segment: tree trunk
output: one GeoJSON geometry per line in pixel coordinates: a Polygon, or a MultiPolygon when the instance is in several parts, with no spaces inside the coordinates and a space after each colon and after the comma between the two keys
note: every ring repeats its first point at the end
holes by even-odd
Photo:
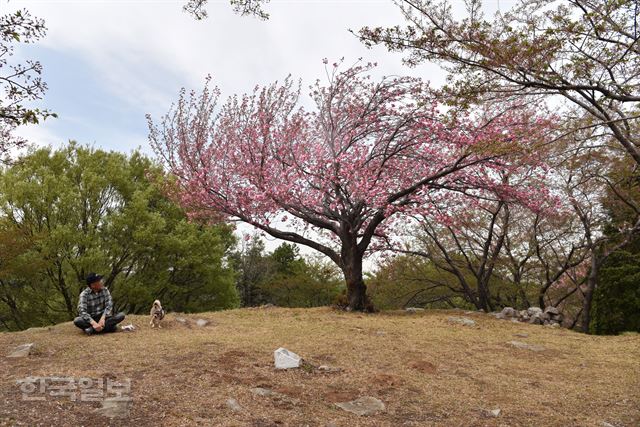
{"type": "Polygon", "coordinates": [[[345,272],[345,277],[347,285],[348,309],[352,311],[369,311],[368,305],[369,306],[366,294],[366,286],[363,281],[362,274],[348,276],[345,272]]]}
{"type": "Polygon", "coordinates": [[[544,297],[546,293],[550,286],[546,286],[539,292],[538,299],[538,307],[543,310],[546,308],[546,304],[544,300],[544,297]]]}
{"type": "Polygon", "coordinates": [[[590,271],[586,282],[587,288],[584,294],[584,298],[582,311],[581,328],[582,332],[587,333],[589,332],[589,326],[591,318],[591,309],[593,296],[597,281],[599,270],[603,260],[599,259],[596,250],[592,254],[590,271]]]}
{"type": "Polygon", "coordinates": [[[366,295],[366,286],[364,283],[362,269],[363,256],[358,251],[356,247],[343,250],[342,255],[342,263],[341,268],[344,275],[347,287],[348,310],[353,311],[372,311],[373,308],[366,295]]]}
{"type": "Polygon", "coordinates": [[[487,285],[483,282],[485,281],[478,280],[477,286],[478,288],[478,293],[480,308],[487,313],[492,311],[493,307],[490,301],[490,297],[487,285]]]}
{"type": "MultiPolygon", "coordinates": [[[[9,307],[12,319],[17,329],[20,330],[24,329],[24,325],[21,319],[21,314],[19,309],[15,300],[12,296],[5,292],[6,297],[0,299],[2,301],[9,307]]],[[[0,285],[5,286],[5,284],[0,282],[0,285]]]]}

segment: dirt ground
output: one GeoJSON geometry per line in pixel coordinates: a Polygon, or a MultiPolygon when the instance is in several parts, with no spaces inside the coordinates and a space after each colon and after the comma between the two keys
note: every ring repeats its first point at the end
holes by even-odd
{"type": "Polygon", "coordinates": [[[186,315],[168,314],[161,329],[151,329],[145,316],[129,316],[123,324],[134,323],[138,331],[87,337],[70,323],[14,333],[0,333],[0,425],[119,426],[531,426],[640,426],[640,334],[611,337],[589,336],[562,329],[508,322],[480,313],[464,314],[458,311],[427,311],[422,313],[386,312],[374,314],[345,313],[328,308],[308,309],[261,308],[186,315]],[[100,379],[123,383],[130,380],[132,404],[128,417],[111,419],[93,412],[102,403],[63,396],[52,396],[49,388],[26,394],[17,382],[28,377],[64,377],[100,379]],[[373,416],[359,416],[343,411],[334,404],[370,395],[383,401],[387,409],[373,416]],[[302,356],[307,363],[302,369],[274,370],[273,351],[282,346],[302,356]],[[35,351],[26,358],[5,358],[16,345],[35,342],[35,351]],[[476,321],[476,327],[449,322],[448,316],[465,316],[476,321]],[[508,343],[513,340],[545,348],[539,352],[515,347],[508,343]],[[227,399],[235,399],[243,409],[236,412],[227,406],[227,399]],[[272,390],[271,395],[260,396],[250,390],[259,387],[272,390]],[[336,372],[314,369],[321,365],[340,369],[336,372]],[[197,318],[211,321],[206,327],[196,326],[197,318]],[[39,401],[24,400],[25,396],[45,398],[39,401]],[[186,325],[176,320],[177,316],[189,319],[186,325]],[[497,418],[487,411],[501,409],[497,418]]]}

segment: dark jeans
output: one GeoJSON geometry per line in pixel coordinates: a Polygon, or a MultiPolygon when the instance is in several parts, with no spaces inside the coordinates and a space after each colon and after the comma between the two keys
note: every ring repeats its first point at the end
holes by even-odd
{"type": "MultiPolygon", "coordinates": [[[[105,319],[105,325],[101,332],[95,331],[96,333],[111,332],[116,332],[116,325],[124,320],[125,314],[121,312],[111,316],[107,316],[105,319]]],[[[83,330],[92,326],[90,323],[81,317],[76,317],[74,320],[74,325],[83,330]]],[[[99,321],[101,316],[92,316],[93,320],[97,322],[99,321]]]]}

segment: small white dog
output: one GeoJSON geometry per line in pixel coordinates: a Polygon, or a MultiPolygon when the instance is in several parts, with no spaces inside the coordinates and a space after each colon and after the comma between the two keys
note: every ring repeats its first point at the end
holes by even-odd
{"type": "Polygon", "coordinates": [[[159,300],[155,300],[152,307],[150,312],[151,318],[150,325],[152,328],[156,326],[161,329],[160,321],[164,318],[165,313],[163,309],[159,300]]]}

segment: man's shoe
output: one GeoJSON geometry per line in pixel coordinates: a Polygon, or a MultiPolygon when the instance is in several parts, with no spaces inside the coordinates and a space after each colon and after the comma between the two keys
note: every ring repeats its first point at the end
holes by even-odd
{"type": "Polygon", "coordinates": [[[93,327],[89,327],[85,329],[84,328],[84,333],[87,335],[92,335],[96,332],[95,331],[93,327]]]}

